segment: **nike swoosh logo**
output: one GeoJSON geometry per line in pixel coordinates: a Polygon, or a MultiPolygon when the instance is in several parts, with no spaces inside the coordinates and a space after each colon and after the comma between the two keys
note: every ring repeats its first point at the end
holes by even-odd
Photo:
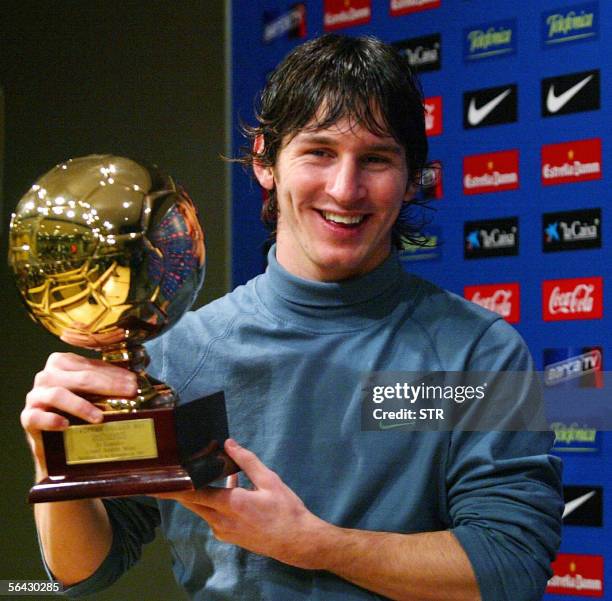
{"type": "Polygon", "coordinates": [[[383,430],[395,428],[405,426],[413,426],[417,423],[414,421],[402,422],[398,423],[394,423],[390,424],[380,421],[379,424],[380,429],[383,430]]]}
{"type": "Polygon", "coordinates": [[[563,519],[572,513],[596,494],[596,491],[591,491],[565,504],[565,507],[563,512],[562,519],[563,519]]]}
{"type": "Polygon", "coordinates": [[[512,89],[509,88],[479,108],[476,107],[474,97],[471,98],[468,110],[468,122],[473,126],[477,126],[511,93],[512,89]]]}
{"type": "Polygon", "coordinates": [[[555,93],[553,83],[549,88],[546,102],[547,108],[550,113],[556,113],[576,95],[594,76],[591,74],[564,92],[557,96],[555,93]]]}

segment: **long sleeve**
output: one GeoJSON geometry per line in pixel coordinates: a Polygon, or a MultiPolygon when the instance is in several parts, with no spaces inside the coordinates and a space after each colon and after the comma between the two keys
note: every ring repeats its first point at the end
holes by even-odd
{"type": "MultiPolygon", "coordinates": [[[[155,529],[161,523],[156,501],[152,498],[142,497],[128,498],[106,499],[104,503],[109,515],[113,531],[113,540],[111,548],[105,560],[96,571],[88,578],[66,589],[65,594],[70,597],[81,597],[105,589],[113,583],[135,563],[139,560],[143,545],[152,541],[155,536],[155,529]]],[[[50,577],[53,576],[45,565],[50,577]]]]}
{"type": "MultiPolygon", "coordinates": [[[[475,570],[483,601],[533,601],[541,599],[548,579],[551,575],[550,565],[560,544],[562,503],[560,459],[548,454],[554,440],[553,432],[525,431],[453,432],[449,452],[447,478],[449,511],[453,525],[453,531],[465,550],[475,570]]],[[[522,385],[514,387],[514,411],[522,412],[527,398],[533,403],[533,386],[537,385],[530,356],[520,337],[503,321],[496,321],[485,333],[476,346],[471,357],[472,369],[514,371],[521,374],[522,385]]]]}

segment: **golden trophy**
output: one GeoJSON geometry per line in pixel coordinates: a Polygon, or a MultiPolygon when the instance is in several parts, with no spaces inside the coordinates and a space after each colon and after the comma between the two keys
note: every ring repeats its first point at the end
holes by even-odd
{"type": "Polygon", "coordinates": [[[65,161],[41,177],[20,200],[10,224],[9,259],[22,298],[32,319],[71,345],[101,351],[103,359],[137,373],[138,391],[136,398],[108,398],[84,395],[105,412],[102,424],[89,424],[69,415],[70,426],[63,432],[42,432],[48,476],[30,490],[29,502],[154,493],[196,488],[238,470],[223,451],[223,442],[228,436],[223,392],[180,406],[173,390],[144,373],[149,359],[142,344],[168,329],[190,308],[205,276],[205,239],[194,204],[185,191],[157,168],[144,165],[127,158],[109,155],[93,155],[65,161]]]}

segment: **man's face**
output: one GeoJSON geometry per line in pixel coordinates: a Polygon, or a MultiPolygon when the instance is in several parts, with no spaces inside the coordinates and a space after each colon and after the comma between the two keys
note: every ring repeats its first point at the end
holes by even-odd
{"type": "Polygon", "coordinates": [[[378,136],[344,118],[327,129],[311,130],[305,129],[282,144],[274,168],[255,167],[255,173],[264,188],[276,190],[279,213],[277,227],[277,260],[289,272],[302,278],[321,281],[341,280],[367,273],[380,264],[389,254],[391,247],[391,230],[404,200],[409,198],[408,174],[404,149],[392,136],[378,136]]]}

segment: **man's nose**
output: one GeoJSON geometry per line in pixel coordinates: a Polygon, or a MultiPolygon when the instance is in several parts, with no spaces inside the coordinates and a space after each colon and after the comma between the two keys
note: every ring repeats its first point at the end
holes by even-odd
{"type": "Polygon", "coordinates": [[[339,203],[343,204],[352,203],[363,198],[367,192],[363,181],[363,177],[359,163],[355,160],[348,157],[337,161],[329,175],[326,192],[339,203]]]}

